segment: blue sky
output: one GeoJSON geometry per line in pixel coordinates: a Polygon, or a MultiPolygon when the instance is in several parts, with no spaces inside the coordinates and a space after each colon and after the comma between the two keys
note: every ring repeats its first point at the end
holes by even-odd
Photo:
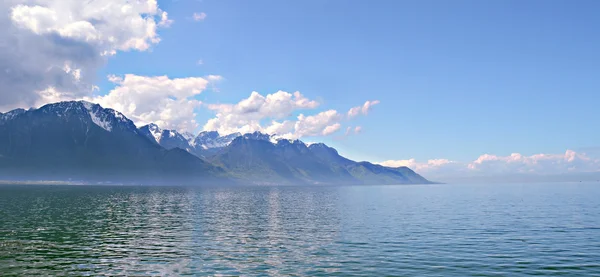
{"type": "MultiPolygon", "coordinates": [[[[292,93],[299,90],[305,98],[320,102],[319,108],[311,111],[293,110],[291,119],[302,113],[308,115],[331,109],[343,114],[368,100],[379,100],[366,115],[341,121],[342,128],[335,135],[303,138],[308,141],[325,141],[353,159],[376,161],[415,159],[420,162],[438,158],[467,163],[486,153],[506,157],[513,153],[529,156],[542,153],[563,155],[566,150],[594,149],[599,146],[600,131],[594,124],[600,117],[600,50],[598,1],[347,1],[336,0],[320,1],[255,1],[180,0],[176,1],[158,1],[158,6],[173,21],[168,28],[158,29],[160,41],[143,51],[128,49],[109,57],[96,69],[94,82],[99,88],[94,95],[106,95],[118,85],[107,80],[108,75],[167,76],[172,79],[218,75],[223,77],[194,98],[206,104],[234,104],[250,96],[253,90],[265,96],[281,90],[292,93]],[[343,136],[345,127],[362,127],[359,134],[343,136]],[[205,13],[203,20],[193,20],[193,13],[205,13]]],[[[196,110],[199,130],[216,112],[203,106],[196,110]]]]}
{"type": "MultiPolygon", "coordinates": [[[[374,1],[195,1],[159,1],[175,22],[170,28],[160,33],[162,41],[149,52],[118,53],[98,75],[101,81],[108,74],[168,75],[172,77],[199,76],[214,74],[223,76],[226,80],[218,84],[219,92],[205,92],[200,98],[208,102],[236,102],[255,91],[265,94],[279,90],[300,92],[312,99],[321,99],[328,108],[343,110],[369,99],[382,101],[369,115],[355,122],[363,127],[362,134],[331,143],[360,159],[396,159],[406,157],[429,159],[444,157],[456,160],[466,160],[485,152],[505,155],[515,152],[526,154],[562,152],[567,149],[597,145],[600,134],[594,123],[599,117],[600,59],[598,3],[581,1],[575,5],[566,1],[374,1]],[[192,12],[204,12],[207,16],[201,23],[191,20],[192,12]]],[[[213,113],[200,110],[199,121],[206,121],[213,113]]],[[[104,82],[99,87],[107,90],[111,84],[104,82]]]]}

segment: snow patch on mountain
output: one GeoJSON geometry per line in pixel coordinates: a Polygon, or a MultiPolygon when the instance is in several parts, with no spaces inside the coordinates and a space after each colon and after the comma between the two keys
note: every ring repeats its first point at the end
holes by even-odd
{"type": "Polygon", "coordinates": [[[0,113],[0,123],[11,120],[20,115],[26,112],[26,110],[22,109],[14,109],[16,110],[12,110],[6,113],[0,113]]]}
{"type": "Polygon", "coordinates": [[[199,133],[197,137],[194,139],[193,144],[194,147],[199,148],[206,150],[209,149],[220,148],[228,146],[233,140],[242,135],[239,133],[233,133],[228,135],[222,136],[216,131],[204,131],[199,133]]]}
{"type": "Polygon", "coordinates": [[[112,110],[115,117],[117,119],[122,121],[126,120],[126,117],[121,113],[115,110],[112,110]]]}
{"type": "MultiPolygon", "coordinates": [[[[108,120],[106,115],[103,116],[102,111],[103,109],[97,104],[93,104],[89,102],[85,101],[81,101],[81,102],[84,106],[88,112],[93,122],[93,123],[106,130],[107,131],[111,132],[113,127],[112,126],[111,122],[108,120]]],[[[117,113],[119,112],[115,112],[115,116],[117,113]]]]}
{"type": "Polygon", "coordinates": [[[148,125],[148,130],[154,139],[157,143],[160,143],[162,136],[163,130],[158,127],[157,125],[152,123],[148,125]]]}
{"type": "Polygon", "coordinates": [[[189,132],[185,132],[181,134],[188,142],[188,143],[190,146],[193,145],[193,142],[195,138],[195,135],[189,132]]]}

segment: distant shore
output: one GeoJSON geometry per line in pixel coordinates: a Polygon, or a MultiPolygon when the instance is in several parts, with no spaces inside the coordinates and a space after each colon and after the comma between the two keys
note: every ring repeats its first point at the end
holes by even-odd
{"type": "Polygon", "coordinates": [[[9,180],[0,180],[0,185],[84,185],[84,183],[75,181],[48,181],[50,180],[44,181],[37,181],[9,180]]]}

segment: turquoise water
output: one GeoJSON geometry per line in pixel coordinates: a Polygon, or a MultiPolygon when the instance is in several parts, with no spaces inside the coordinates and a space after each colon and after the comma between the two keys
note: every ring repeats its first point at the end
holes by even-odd
{"type": "Polygon", "coordinates": [[[570,184],[378,186],[374,187],[285,187],[231,188],[46,186],[0,185],[0,276],[80,275],[176,276],[180,275],[307,276],[600,276],[600,184],[570,184]]]}

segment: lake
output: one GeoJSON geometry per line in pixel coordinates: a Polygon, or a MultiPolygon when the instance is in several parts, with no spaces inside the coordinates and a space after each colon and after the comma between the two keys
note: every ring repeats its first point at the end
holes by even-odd
{"type": "Polygon", "coordinates": [[[352,187],[239,187],[217,188],[107,186],[0,185],[0,276],[76,275],[177,276],[181,275],[268,276],[539,276],[600,276],[600,183],[551,183],[545,184],[431,185],[352,187]]]}

